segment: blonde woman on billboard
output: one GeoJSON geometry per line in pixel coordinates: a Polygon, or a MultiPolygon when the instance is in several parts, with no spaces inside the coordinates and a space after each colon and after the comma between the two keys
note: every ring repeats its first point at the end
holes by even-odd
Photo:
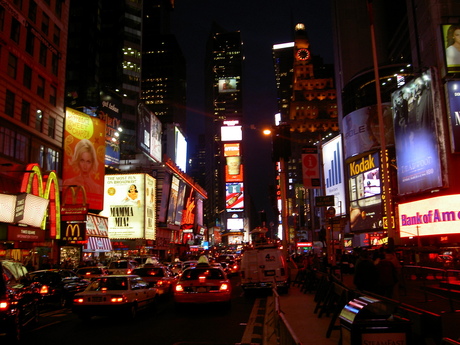
{"type": "Polygon", "coordinates": [[[66,185],[79,185],[84,186],[87,193],[102,193],[103,189],[104,188],[91,177],[98,172],[98,164],[95,147],[89,139],[83,139],[76,144],[72,158],[69,160],[69,164],[79,175],[65,180],[63,184],[66,185]]]}
{"type": "Polygon", "coordinates": [[[460,65],[460,25],[451,25],[447,32],[447,38],[446,36],[447,41],[446,58],[447,66],[460,65]]]}

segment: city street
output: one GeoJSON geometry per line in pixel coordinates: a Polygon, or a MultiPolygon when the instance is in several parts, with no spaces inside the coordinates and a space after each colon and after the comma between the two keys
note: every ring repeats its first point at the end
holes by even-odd
{"type": "Polygon", "coordinates": [[[147,343],[169,345],[181,343],[220,344],[232,344],[239,343],[242,339],[246,324],[257,296],[245,297],[239,287],[239,278],[235,277],[231,279],[234,286],[231,310],[227,311],[218,305],[206,305],[190,306],[176,310],[172,299],[160,301],[155,312],[148,310],[140,311],[135,320],[130,320],[125,317],[112,317],[108,318],[94,317],[88,322],[81,321],[69,308],[59,309],[50,309],[42,311],[39,324],[24,334],[24,343],[33,343],[37,345],[54,344],[59,339],[69,345],[90,343],[111,344],[118,344],[147,343]]]}

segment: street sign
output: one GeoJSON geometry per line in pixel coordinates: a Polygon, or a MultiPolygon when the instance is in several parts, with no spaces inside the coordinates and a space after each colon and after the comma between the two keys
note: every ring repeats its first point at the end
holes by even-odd
{"type": "Polygon", "coordinates": [[[331,195],[327,196],[316,196],[315,199],[315,206],[317,207],[330,206],[334,206],[334,195],[331,195]]]}

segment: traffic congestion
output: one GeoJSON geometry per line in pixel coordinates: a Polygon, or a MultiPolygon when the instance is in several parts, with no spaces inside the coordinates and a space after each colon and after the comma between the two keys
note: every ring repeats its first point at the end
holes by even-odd
{"type": "MultiPolygon", "coordinates": [[[[240,284],[239,269],[240,257],[236,255],[203,255],[183,261],[163,262],[154,257],[144,258],[143,263],[128,258],[115,260],[105,265],[79,267],[75,269],[65,268],[49,268],[29,271],[22,263],[11,260],[0,260],[0,269],[2,273],[0,283],[0,339],[5,338],[10,343],[21,343],[44,326],[42,318],[55,313],[62,313],[80,327],[86,327],[93,322],[133,321],[137,323],[144,318],[154,317],[159,311],[171,313],[173,318],[184,313],[188,314],[198,306],[224,316],[231,310],[233,299],[243,296],[240,284]]],[[[245,302],[245,310],[250,311],[250,306],[245,302]]]]}

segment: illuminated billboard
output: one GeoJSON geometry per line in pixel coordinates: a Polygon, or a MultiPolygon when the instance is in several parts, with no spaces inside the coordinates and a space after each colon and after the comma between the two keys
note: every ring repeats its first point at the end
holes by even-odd
{"type": "Polygon", "coordinates": [[[242,126],[236,125],[232,126],[222,126],[221,129],[221,141],[225,142],[226,141],[241,141],[242,139],[242,126]]]}
{"type": "Polygon", "coordinates": [[[244,207],[244,192],[243,183],[226,183],[226,208],[227,210],[236,209],[243,209],[244,207]]]}
{"type": "Polygon", "coordinates": [[[175,216],[177,205],[180,182],[180,181],[176,176],[172,176],[169,201],[167,215],[167,223],[172,224],[176,223],[175,222],[175,216]]]}
{"type": "Polygon", "coordinates": [[[162,150],[161,141],[162,129],[162,125],[160,121],[143,103],[138,103],[138,134],[139,149],[152,158],[161,163],[162,157],[162,150]]]}
{"type": "Polygon", "coordinates": [[[98,117],[105,121],[106,125],[106,134],[105,139],[106,143],[105,162],[106,165],[118,165],[120,158],[120,139],[121,119],[120,100],[113,97],[105,93],[102,97],[101,105],[98,110],[98,117]]]}
{"type": "MultiPolygon", "coordinates": [[[[345,116],[342,122],[343,130],[344,154],[345,159],[376,149],[380,149],[380,136],[377,110],[377,106],[373,105],[368,107],[361,108],[352,112],[345,116]]],[[[385,129],[385,139],[386,145],[394,145],[393,122],[391,103],[382,103],[382,113],[385,129]]]]}
{"type": "Polygon", "coordinates": [[[460,151],[460,81],[446,81],[447,90],[447,94],[449,101],[448,107],[450,120],[450,132],[452,152],[459,153],[460,151]]]}
{"type": "Polygon", "coordinates": [[[345,183],[342,159],[342,144],[341,135],[339,135],[322,146],[323,165],[325,189],[326,195],[330,196],[334,196],[334,206],[336,211],[336,215],[343,215],[347,213],[346,206],[345,183]]]}
{"type": "Polygon", "coordinates": [[[220,79],[218,82],[218,89],[219,93],[226,93],[233,92],[237,91],[237,80],[234,78],[227,78],[223,79],[220,79]]]}
{"type": "Polygon", "coordinates": [[[84,187],[86,191],[87,199],[90,209],[102,210],[103,204],[103,196],[105,165],[104,166],[106,147],[105,141],[106,135],[105,122],[99,118],[93,117],[73,109],[67,107],[64,135],[63,181],[63,186],[80,185],[84,187]]]}
{"type": "Polygon", "coordinates": [[[115,174],[105,176],[104,208],[102,215],[108,217],[108,228],[109,238],[114,239],[155,239],[155,212],[156,180],[148,174],[115,174]]]}
{"type": "Polygon", "coordinates": [[[240,150],[240,144],[238,143],[224,143],[224,148],[223,153],[224,151],[224,157],[240,156],[241,155],[240,150]]]}
{"type": "Polygon", "coordinates": [[[409,237],[449,234],[458,234],[460,227],[460,194],[435,197],[407,203],[398,204],[399,214],[398,220],[401,238],[409,237]]]}
{"type": "Polygon", "coordinates": [[[184,135],[182,133],[178,127],[175,127],[175,157],[174,161],[177,166],[184,172],[186,172],[187,166],[187,142],[184,135]]]}
{"type": "Polygon", "coordinates": [[[243,164],[241,164],[241,157],[239,156],[228,156],[230,157],[226,157],[225,174],[225,178],[226,182],[243,182],[243,164]]]}
{"type": "Polygon", "coordinates": [[[433,105],[433,99],[431,78],[432,74],[428,71],[392,94],[394,127],[399,195],[403,195],[425,191],[430,189],[442,187],[441,160],[435,123],[435,111],[433,105]]]}
{"type": "Polygon", "coordinates": [[[244,230],[244,219],[242,218],[228,218],[227,221],[227,230],[231,232],[235,232],[235,231],[239,232],[243,230],[244,230]]]}
{"type": "Polygon", "coordinates": [[[456,39],[456,35],[460,37],[460,24],[447,24],[441,26],[443,46],[445,59],[446,69],[448,73],[453,73],[460,72],[460,51],[456,48],[460,43],[460,38],[456,39]]]}
{"type": "Polygon", "coordinates": [[[350,219],[351,231],[361,231],[373,229],[382,228],[381,182],[380,175],[380,162],[378,153],[371,153],[356,159],[348,164],[349,174],[350,177],[349,182],[350,219]]]}

